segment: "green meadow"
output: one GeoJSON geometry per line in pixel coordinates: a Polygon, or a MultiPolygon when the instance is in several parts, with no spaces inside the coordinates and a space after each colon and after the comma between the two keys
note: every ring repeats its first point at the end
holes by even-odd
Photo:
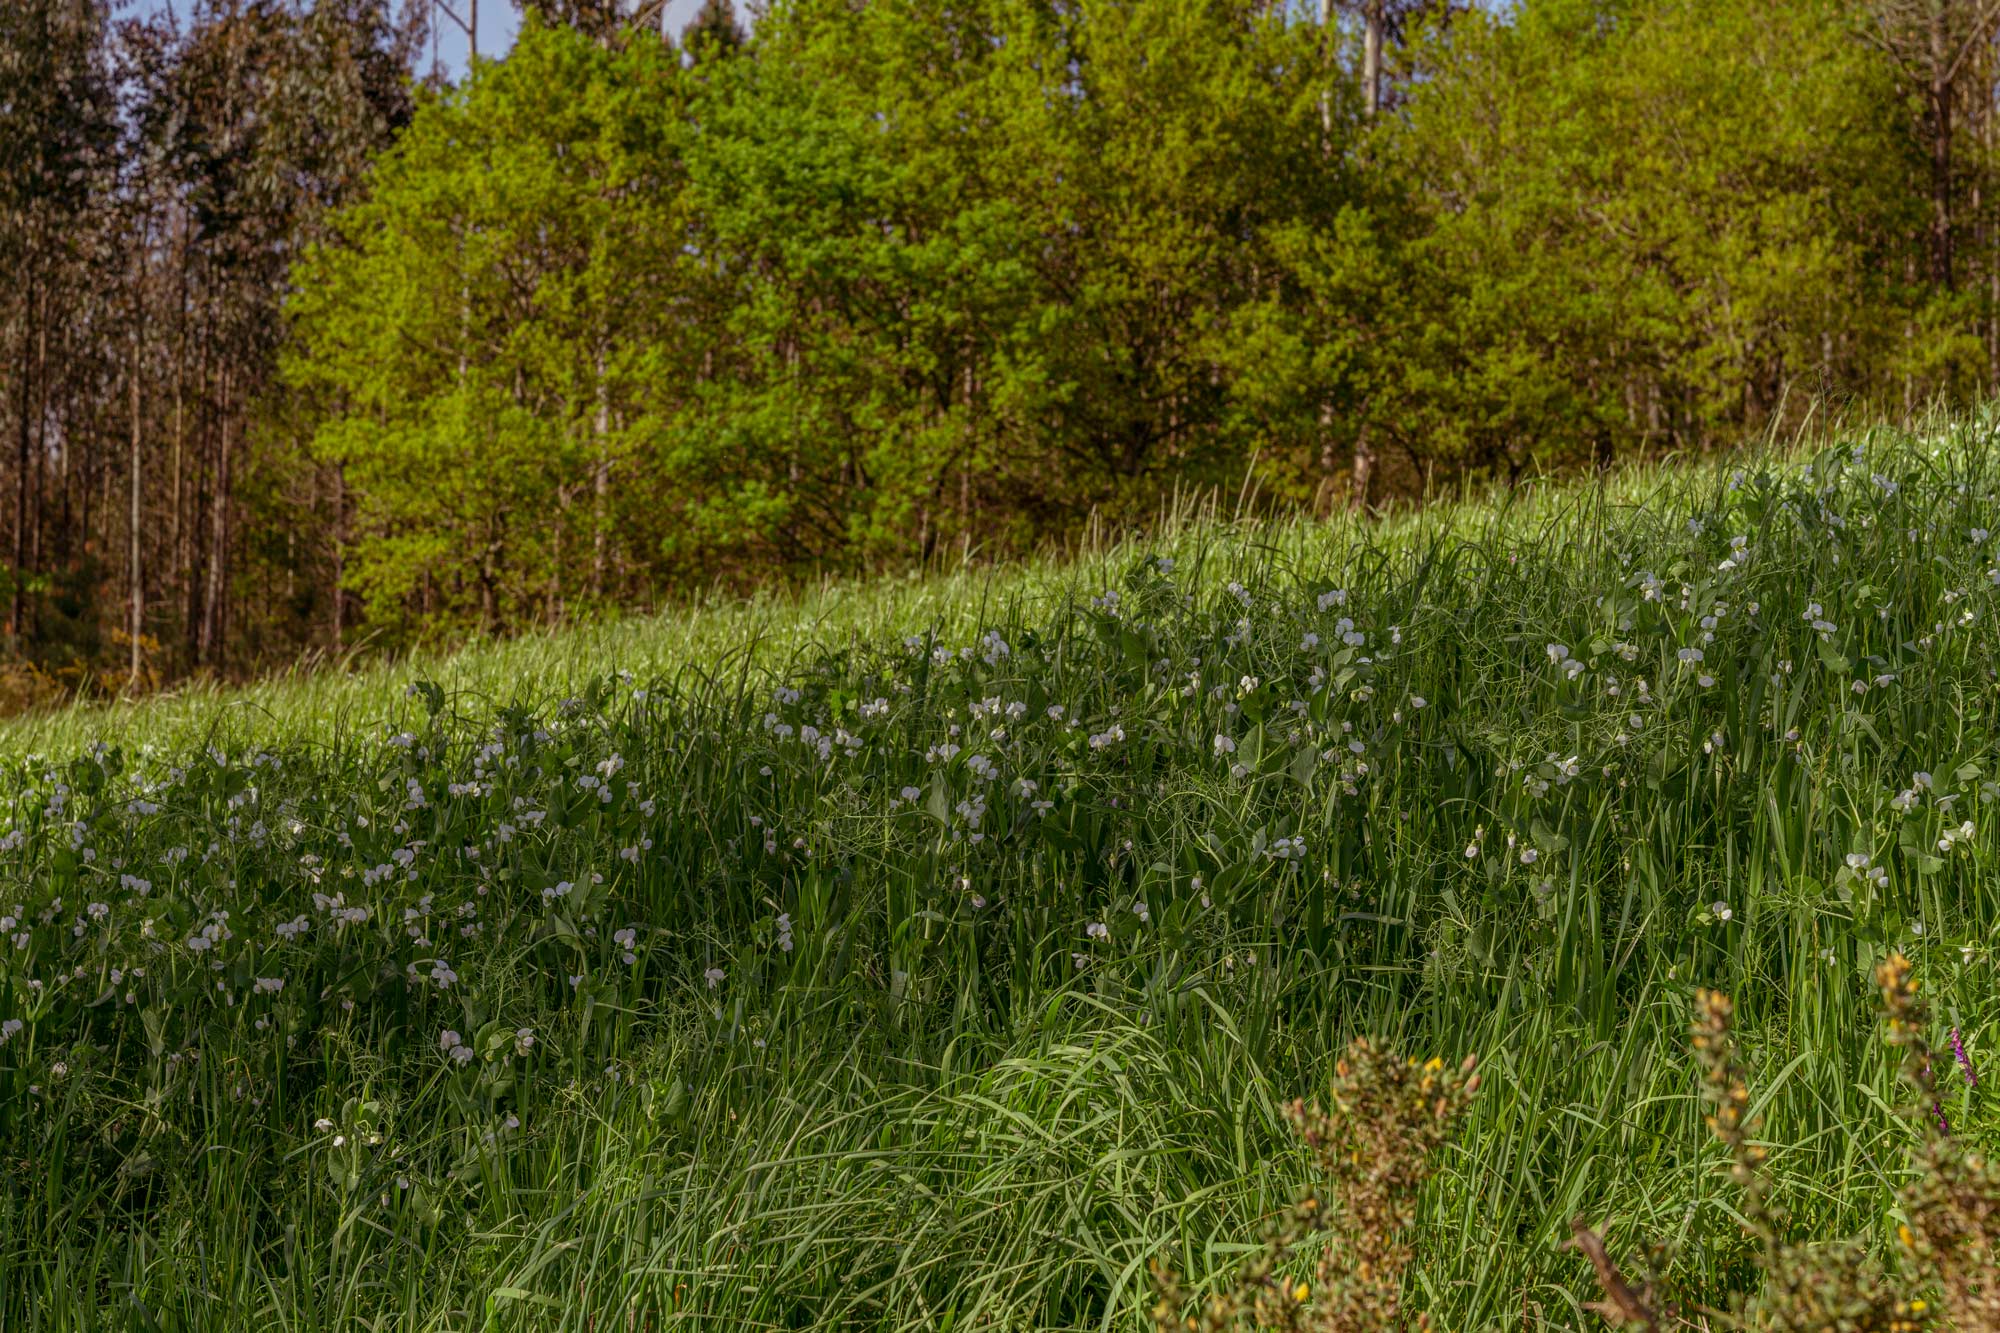
{"type": "MultiPolygon", "coordinates": [[[[1065,556],[708,604],[392,663],[26,717],[0,732],[0,1326],[9,1329],[1137,1329],[1148,1327],[1148,1260],[1165,1257],[1199,1290],[1221,1284],[1311,1172],[1280,1108],[1324,1091],[1338,1051],[1364,1033],[1413,1056],[1480,1057],[1484,1084],[1422,1201],[1408,1298],[1442,1330],[1587,1327],[1590,1267],[1561,1245],[1582,1214],[1622,1253],[1667,1237],[1681,1289],[1720,1305],[1752,1263],[1686,1040],[1696,986],[1732,993],[1775,1190],[1796,1233],[1891,1242],[1909,1142],[1869,976],[1892,948],[1912,958],[1940,1030],[1956,1029],[1974,1069],[1995,1071],[2000,848],[2000,475],[1991,420],[1967,417],[1918,435],[1846,431],[1808,449],[1619,471],[1370,520],[1268,522],[1190,508],[1145,539],[1101,540],[1065,556]]],[[[2000,1141],[1991,1092],[1950,1076],[1939,1109],[1962,1138],[2000,1141]]]]}

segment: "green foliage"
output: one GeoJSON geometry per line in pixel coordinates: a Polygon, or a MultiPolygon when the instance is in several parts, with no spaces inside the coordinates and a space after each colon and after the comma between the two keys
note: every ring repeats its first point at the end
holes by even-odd
{"type": "Polygon", "coordinates": [[[441,616],[507,627],[710,582],[896,566],[952,549],[1018,553],[1092,515],[1122,525],[1148,521],[1171,494],[1257,487],[1267,504],[1328,504],[1356,484],[1368,499],[1796,427],[1826,398],[1913,402],[1981,391],[1985,298],[1918,282],[1929,177],[1892,69],[1837,0],[1758,7],[1554,0],[1403,22],[1402,93],[1379,119],[1363,117],[1344,38],[1253,0],[906,0],[857,8],[836,0],[787,0],[742,44],[717,10],[678,56],[640,33],[616,43],[531,23],[511,56],[433,102],[298,278],[295,378],[318,394],[320,455],[342,464],[362,510],[348,577],[381,625],[441,616]]]}
{"type": "Polygon", "coordinates": [[[327,406],[313,449],[342,470],[367,538],[356,546],[347,577],[377,619],[392,627],[406,607],[496,628],[613,600],[620,592],[616,567],[663,530],[650,489],[626,484],[622,475],[659,435],[657,386],[686,375],[685,353],[674,333],[687,293],[674,152],[683,73],[671,54],[653,43],[609,52],[570,29],[530,27],[508,61],[481,65],[465,87],[433,100],[378,168],[370,198],[339,216],[336,242],[315,249],[299,270],[292,380],[327,406]]]}
{"type": "MultiPolygon", "coordinates": [[[[1918,960],[1932,1012],[1983,1073],[1995,1046],[1993,796],[2000,746],[1991,700],[2000,489],[1990,421],[1916,439],[1874,433],[1795,459],[1632,474],[1375,523],[1193,523],[1064,567],[862,587],[511,644],[423,673],[409,665],[10,729],[0,798],[0,1325],[58,1329],[151,1319],[163,1327],[641,1328],[668,1324],[1142,1329],[1146,1262],[1164,1255],[1195,1299],[1225,1289],[1260,1226],[1318,1176],[1283,1111],[1298,1090],[1323,1087],[1355,1034],[1457,1061],[1477,1049],[1483,1083],[1390,1244],[1409,1246],[1404,1298],[1445,1328],[1583,1323],[1589,1276],[1560,1246],[1582,1210],[1667,1242],[1659,1277],[1691,1302],[1719,1307],[1756,1266],[1685,1046],[1690,986],[1732,993],[1751,1133],[1786,1238],[1853,1234],[1886,1252],[1913,1133],[1872,1018],[1872,968],[1896,948],[1918,960]]],[[[1988,1096],[1937,1061],[1936,1099],[1957,1140],[1989,1161],[1999,1127],[1988,1096]]],[[[1938,1255],[1978,1263],[1964,1209],[1923,1225],[1938,1255]]],[[[1283,1275],[1307,1279],[1323,1253],[1306,1237],[1283,1275]]]]}

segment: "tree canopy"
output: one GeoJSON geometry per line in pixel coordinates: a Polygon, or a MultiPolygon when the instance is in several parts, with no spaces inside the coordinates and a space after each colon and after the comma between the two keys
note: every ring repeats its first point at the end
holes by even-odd
{"type": "Polygon", "coordinates": [[[1143,524],[1176,496],[1220,490],[1261,505],[1388,505],[1450,487],[1791,430],[1829,404],[1895,413],[1984,395],[2000,375],[2000,234],[1994,214],[1995,31],[1988,5],[1892,0],[1525,0],[1499,9],[1428,3],[1274,6],[1263,0],[776,0],[747,28],[726,0],[710,0],[677,43],[662,37],[657,3],[533,3],[507,56],[476,61],[457,85],[415,79],[425,14],[381,0],[208,3],[187,24],[114,22],[102,5],[26,0],[0,20],[11,94],[0,108],[0,253],[6,264],[1,470],[16,654],[47,669],[129,656],[131,678],[247,668],[305,650],[555,622],[703,588],[1022,551],[1098,522],[1143,524]]]}

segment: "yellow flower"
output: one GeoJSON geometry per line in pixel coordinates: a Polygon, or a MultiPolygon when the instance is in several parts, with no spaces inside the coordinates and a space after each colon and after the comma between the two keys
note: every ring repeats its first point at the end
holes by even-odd
{"type": "Polygon", "coordinates": [[[1915,1299],[1910,1302],[1910,1308],[1913,1313],[1920,1313],[1927,1309],[1927,1302],[1922,1299],[1915,1299]]]}
{"type": "Polygon", "coordinates": [[[1916,1245],[1915,1238],[1907,1224],[1899,1224],[1898,1231],[1899,1237],[1905,1246],[1914,1249],[1916,1245]]]}
{"type": "Polygon", "coordinates": [[[1292,1293],[1294,1300],[1303,1303],[1307,1298],[1310,1292],[1309,1283],[1301,1281],[1295,1287],[1292,1293]]]}

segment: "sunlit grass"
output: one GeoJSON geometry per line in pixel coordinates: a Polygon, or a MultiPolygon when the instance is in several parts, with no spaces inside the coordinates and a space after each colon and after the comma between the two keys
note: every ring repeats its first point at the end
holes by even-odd
{"type": "MultiPolygon", "coordinates": [[[[1573,1216],[1678,1239],[1687,1287],[1712,1291],[1748,1261],[1683,1051],[1693,985],[1732,992],[1788,1210],[1802,1232],[1880,1231],[1908,1130],[1886,1110],[1894,1073],[1872,1031],[1868,968],[1892,944],[1915,955],[1934,1006],[1981,1061],[1994,1046],[1996,581],[2000,502],[1988,423],[1957,422],[1924,439],[1849,435],[1818,454],[1645,469],[1363,524],[1249,523],[1189,512],[1154,536],[1008,570],[968,569],[554,633],[430,659],[23,721],[4,733],[9,827],[0,850],[0,1080],[0,1326],[212,1328],[1143,1327],[1147,1260],[1163,1253],[1198,1286],[1220,1279],[1308,1169],[1277,1108],[1325,1086],[1331,1057],[1356,1032],[1452,1058],[1479,1051],[1486,1084],[1430,1197],[1414,1280],[1441,1328],[1578,1326],[1589,1272],[1560,1246],[1573,1216]]],[[[1947,1108],[1964,1133],[1992,1135],[1997,1118],[1965,1088],[1947,1108]]]]}

